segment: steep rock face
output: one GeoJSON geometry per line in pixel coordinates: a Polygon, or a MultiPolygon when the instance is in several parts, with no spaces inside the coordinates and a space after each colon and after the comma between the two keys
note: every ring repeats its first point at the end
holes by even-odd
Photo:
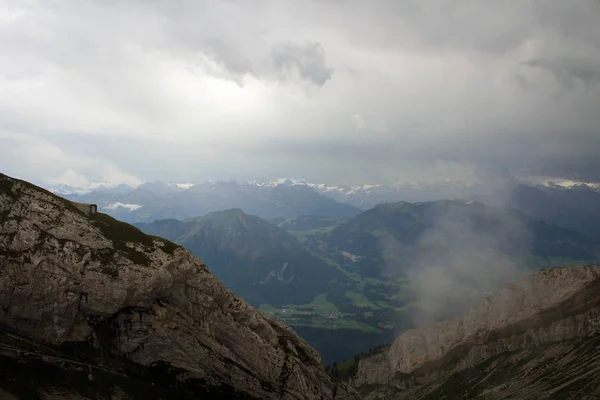
{"type": "Polygon", "coordinates": [[[452,374],[475,366],[504,352],[530,348],[538,345],[592,336],[600,332],[600,266],[578,266],[539,271],[514,285],[507,285],[461,317],[406,332],[395,340],[389,351],[361,361],[354,382],[355,386],[376,385],[388,385],[403,389],[444,379],[452,374]]]}
{"type": "Polygon", "coordinates": [[[0,324],[37,340],[56,345],[74,342],[88,342],[105,352],[121,356],[145,366],[166,362],[179,370],[178,380],[198,380],[209,386],[228,385],[254,398],[267,399],[355,399],[353,390],[332,383],[324,371],[319,354],[282,323],[257,311],[221,284],[203,263],[186,250],[170,242],[143,234],[138,230],[102,214],[87,216],[67,201],[27,183],[0,174],[0,324]]]}
{"type": "Polygon", "coordinates": [[[364,400],[409,400],[494,399],[529,400],[550,399],[554,400],[591,399],[600,395],[600,354],[597,350],[600,346],[600,335],[589,337],[579,338],[553,343],[546,343],[524,349],[504,352],[477,365],[454,374],[446,379],[400,389],[396,386],[382,385],[372,387],[364,400]]]}

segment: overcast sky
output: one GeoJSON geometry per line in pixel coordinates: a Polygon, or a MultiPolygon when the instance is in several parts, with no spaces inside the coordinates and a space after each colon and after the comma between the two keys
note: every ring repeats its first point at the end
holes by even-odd
{"type": "Polygon", "coordinates": [[[471,183],[499,175],[549,176],[600,182],[600,1],[359,0],[143,0],[38,0],[0,0],[0,171],[32,181],[86,186],[90,180],[132,184],[150,180],[182,181],[268,179],[286,176],[328,183],[458,182],[471,183]]]}

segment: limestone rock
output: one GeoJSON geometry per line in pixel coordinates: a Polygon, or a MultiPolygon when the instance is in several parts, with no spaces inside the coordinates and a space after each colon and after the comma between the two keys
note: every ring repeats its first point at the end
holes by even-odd
{"type": "Polygon", "coordinates": [[[163,361],[185,372],[178,375],[178,379],[196,379],[213,386],[226,384],[256,399],[358,399],[353,390],[331,381],[323,369],[320,355],[284,324],[256,310],[221,284],[202,262],[185,249],[165,240],[145,235],[135,228],[102,214],[87,215],[67,201],[32,185],[0,174],[0,323],[34,339],[55,345],[73,342],[89,342],[96,347],[146,366],[163,361]]]}
{"type": "Polygon", "coordinates": [[[407,400],[470,399],[494,400],[507,399],[515,400],[568,399],[581,399],[594,398],[600,395],[600,354],[597,350],[600,345],[600,335],[586,337],[582,337],[559,342],[551,342],[513,351],[506,352],[490,358],[483,362],[452,375],[446,379],[437,380],[429,383],[408,385],[402,388],[391,385],[374,386],[365,397],[365,400],[407,400]],[[596,396],[585,396],[590,393],[596,396]]]}
{"type": "Polygon", "coordinates": [[[405,332],[395,340],[388,352],[360,361],[357,373],[353,382],[355,386],[376,385],[386,385],[404,390],[411,387],[443,380],[455,373],[465,370],[506,352],[517,351],[545,344],[590,337],[600,333],[600,266],[574,266],[541,271],[528,277],[517,283],[505,286],[460,317],[405,332]]]}

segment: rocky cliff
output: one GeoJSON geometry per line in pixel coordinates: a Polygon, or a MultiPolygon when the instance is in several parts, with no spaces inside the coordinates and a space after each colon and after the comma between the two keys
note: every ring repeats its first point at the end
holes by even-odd
{"type": "Polygon", "coordinates": [[[67,201],[30,184],[0,174],[0,326],[56,349],[80,349],[74,353],[117,365],[126,373],[137,365],[167,371],[177,387],[207,390],[226,387],[232,397],[256,399],[357,399],[353,390],[332,382],[324,371],[319,354],[282,323],[256,310],[221,284],[202,262],[185,249],[163,239],[145,235],[135,228],[102,214],[86,215],[67,201]]]}
{"type": "MultiPolygon", "coordinates": [[[[415,395],[416,388],[427,387],[432,390],[458,374],[484,370],[482,364],[499,357],[506,357],[510,354],[520,354],[521,359],[528,350],[538,349],[559,343],[572,343],[553,354],[558,356],[573,355],[586,342],[600,333],[600,266],[575,266],[541,271],[515,284],[506,286],[460,317],[409,331],[398,337],[388,351],[363,360],[359,364],[354,384],[359,387],[379,387],[388,391],[384,398],[418,398],[425,398],[426,389],[419,397],[415,395]],[[393,389],[394,397],[389,393],[393,389]]],[[[566,382],[574,385],[586,377],[577,368],[563,369],[557,372],[563,376],[554,383],[548,381],[543,393],[539,387],[531,386],[533,398],[545,398],[566,382]]],[[[600,371],[600,360],[587,357],[585,362],[590,362],[585,372],[600,371]]],[[[488,391],[485,398],[500,398],[488,391]]],[[[588,381],[596,388],[600,386],[599,382],[588,381]]],[[[513,395],[508,398],[526,398],[513,395]]],[[[493,380],[487,385],[495,386],[493,380]]],[[[473,381],[468,384],[472,386],[477,382],[473,381]]]]}

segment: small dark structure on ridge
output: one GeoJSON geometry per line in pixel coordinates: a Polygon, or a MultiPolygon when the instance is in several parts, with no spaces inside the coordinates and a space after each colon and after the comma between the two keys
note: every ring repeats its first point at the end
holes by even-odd
{"type": "Polygon", "coordinates": [[[92,204],[80,203],[72,202],[73,205],[88,216],[97,214],[97,206],[96,204],[92,204]]]}

